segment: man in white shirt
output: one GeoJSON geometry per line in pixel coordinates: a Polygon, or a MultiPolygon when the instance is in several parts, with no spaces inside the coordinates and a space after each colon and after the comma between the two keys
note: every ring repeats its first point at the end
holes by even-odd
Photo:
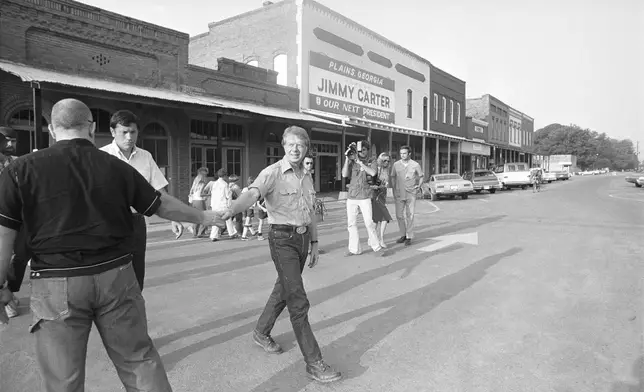
{"type": "MultiPolygon", "coordinates": [[[[222,168],[217,171],[217,175],[218,179],[209,183],[207,186],[211,196],[211,209],[214,211],[222,211],[227,209],[231,206],[232,200],[232,192],[229,185],[229,176],[227,170],[222,168]]],[[[225,221],[227,233],[233,238],[238,234],[235,228],[231,217],[225,221]]],[[[219,240],[221,235],[221,227],[215,225],[211,229],[210,237],[211,241],[215,242],[219,240]]]]}
{"type": "MultiPolygon", "coordinates": [[[[163,188],[167,186],[168,182],[149,152],[136,146],[139,131],[137,115],[127,110],[121,110],[114,113],[110,120],[111,133],[114,139],[111,143],[100,149],[126,162],[136,169],[148,182],[155,190],[163,192],[163,188]]],[[[147,241],[147,228],[145,217],[133,210],[134,220],[134,233],[132,246],[133,252],[133,267],[139,286],[143,290],[145,271],[145,257],[147,241]]]]}

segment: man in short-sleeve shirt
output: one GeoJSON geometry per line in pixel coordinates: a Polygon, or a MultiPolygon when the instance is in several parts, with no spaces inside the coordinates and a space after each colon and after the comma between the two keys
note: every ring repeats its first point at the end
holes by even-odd
{"type": "MultiPolygon", "coordinates": [[[[134,229],[131,207],[147,217],[156,214],[167,219],[175,218],[196,223],[211,224],[215,213],[197,210],[168,195],[161,195],[131,166],[97,149],[93,143],[95,127],[89,107],[77,100],[64,99],[53,106],[49,129],[57,142],[52,146],[18,158],[0,174],[0,283],[5,281],[16,233],[23,226],[28,234],[27,242],[33,253],[30,276],[32,323],[29,329],[35,336],[35,353],[46,391],[83,391],[87,344],[92,324],[96,324],[99,333],[126,390],[171,391],[163,365],[148,333],[144,301],[131,264],[132,259],[130,239],[134,229]]],[[[4,286],[0,290],[0,324],[9,322],[3,308],[10,298],[10,291],[4,286]]]]}
{"type": "Polygon", "coordinates": [[[414,221],[416,197],[419,189],[423,182],[424,174],[419,164],[410,158],[412,148],[408,146],[404,146],[399,149],[401,159],[394,163],[391,173],[391,181],[393,194],[395,202],[396,217],[398,222],[401,237],[397,241],[397,243],[405,243],[406,246],[410,245],[414,236],[414,221]]]}
{"type": "Polygon", "coordinates": [[[261,198],[264,198],[268,212],[269,234],[269,245],[278,276],[276,283],[253,333],[253,341],[268,353],[279,354],[283,350],[272,338],[270,334],[277,319],[283,310],[287,307],[298,344],[306,362],[306,371],[309,377],[323,383],[336,381],[341,378],[341,374],[330,367],[323,361],[321,352],[308,320],[308,312],[310,305],[302,282],[302,273],[308,254],[309,242],[312,247],[309,267],[313,267],[318,261],[318,237],[316,217],[313,208],[315,193],[311,174],[302,164],[311,142],[305,129],[293,126],[284,131],[282,142],[285,152],[284,158],[262,170],[246,192],[242,194],[222,216],[223,220],[246,210],[261,198]]]}
{"type": "MultiPolygon", "coordinates": [[[[114,113],[110,120],[111,133],[114,139],[111,143],[100,149],[110,154],[129,164],[137,170],[155,190],[162,191],[167,186],[168,182],[149,152],[136,146],[139,130],[137,116],[127,110],[121,110],[114,113]]],[[[147,242],[147,227],[145,218],[142,214],[134,212],[135,229],[132,241],[134,249],[133,254],[133,267],[142,291],[144,286],[145,266],[145,258],[147,242]]]]}

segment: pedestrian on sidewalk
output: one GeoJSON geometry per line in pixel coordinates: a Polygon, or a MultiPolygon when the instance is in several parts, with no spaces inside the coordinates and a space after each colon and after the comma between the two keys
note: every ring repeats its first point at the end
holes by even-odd
{"type": "Polygon", "coordinates": [[[260,198],[256,204],[256,210],[255,212],[258,219],[258,227],[257,240],[263,241],[266,239],[263,234],[264,225],[268,216],[264,198],[260,198]]]}
{"type": "MultiPolygon", "coordinates": [[[[252,226],[252,220],[254,216],[254,212],[257,202],[242,213],[243,222],[244,226],[242,234],[241,239],[245,241],[250,239],[249,233],[251,237],[257,234],[254,230],[252,226]]],[[[250,185],[254,182],[255,178],[251,176],[247,180],[247,186],[241,190],[241,194],[242,194],[248,191],[250,185]]]]}
{"type": "Polygon", "coordinates": [[[391,173],[391,182],[395,205],[395,210],[401,237],[395,242],[403,243],[407,246],[411,245],[414,235],[414,221],[416,198],[424,178],[424,174],[419,164],[415,161],[411,159],[411,146],[402,146],[399,151],[401,159],[394,163],[391,173]]]}
{"type": "MultiPolygon", "coordinates": [[[[12,257],[10,271],[7,282],[7,286],[12,293],[12,300],[5,306],[5,310],[9,318],[17,317],[19,313],[18,309],[19,301],[16,295],[20,290],[29,261],[32,257],[31,252],[27,243],[27,234],[23,226],[16,237],[14,248],[14,253],[12,257]]],[[[0,151],[1,157],[0,173],[19,157],[17,155],[18,141],[16,131],[12,128],[8,127],[0,127],[0,151]]]]}
{"type": "MultiPolygon", "coordinates": [[[[130,207],[147,216],[157,215],[165,219],[207,224],[214,220],[217,214],[197,210],[170,196],[158,191],[132,166],[96,148],[94,144],[95,123],[90,110],[84,103],[74,99],[65,99],[53,105],[49,130],[56,143],[48,148],[18,158],[0,174],[0,282],[4,282],[17,234],[24,225],[33,254],[30,273],[32,323],[28,330],[35,336],[35,355],[46,392],[83,391],[85,386],[85,372],[88,340],[94,323],[126,391],[170,392],[171,388],[160,357],[148,333],[144,299],[132,263],[132,243],[135,227],[130,207]]],[[[4,308],[10,295],[8,288],[0,288],[0,323],[9,323],[4,308]]]]}
{"type": "MultiPolygon", "coordinates": [[[[209,170],[207,167],[202,167],[197,170],[197,175],[193,181],[190,191],[189,200],[192,206],[202,211],[206,210],[204,190],[208,182],[207,178],[209,170]]],[[[194,238],[202,237],[207,227],[196,224],[194,224],[192,228],[194,238]]]]}
{"type": "Polygon", "coordinates": [[[267,352],[274,354],[282,353],[282,348],[272,338],[270,334],[277,319],[286,306],[288,310],[295,336],[306,363],[306,373],[313,379],[323,383],[337,381],[342,376],[323,361],[321,351],[311,328],[308,318],[309,303],[303,283],[302,274],[306,262],[309,244],[312,248],[311,259],[308,265],[312,269],[318,262],[318,231],[313,205],[315,194],[312,177],[302,164],[310,145],[310,140],[306,130],[292,125],[284,131],[282,138],[285,155],[281,160],[262,170],[247,192],[240,196],[221,217],[225,219],[247,209],[261,198],[265,199],[268,212],[270,253],[276,268],[278,278],[271,294],[253,333],[253,341],[267,352]]]}
{"type": "MultiPolygon", "coordinates": [[[[312,156],[308,154],[307,155],[303,161],[304,168],[310,173],[314,182],[315,182],[315,174],[314,161],[312,156]]],[[[319,254],[324,254],[325,252],[323,249],[319,248],[318,251],[319,254]]],[[[314,208],[315,210],[315,205],[317,201],[317,200],[318,199],[314,200],[314,208]]],[[[311,247],[309,247],[309,255],[311,252],[311,247]]]]}
{"type": "MultiPolygon", "coordinates": [[[[235,174],[231,174],[229,178],[229,185],[231,192],[231,200],[233,201],[237,199],[241,194],[242,188],[238,185],[239,177],[235,174]]],[[[232,218],[233,225],[237,234],[241,235],[243,231],[243,213],[239,213],[232,218]]],[[[232,235],[231,238],[237,238],[239,235],[232,235]]]]}
{"type": "Polygon", "coordinates": [[[371,186],[373,193],[371,198],[373,215],[373,220],[376,224],[376,230],[381,247],[388,248],[384,240],[384,235],[386,231],[387,224],[392,220],[392,218],[386,206],[387,190],[389,183],[389,171],[390,155],[383,151],[376,160],[375,164],[377,173],[371,186]]]}
{"type": "Polygon", "coordinates": [[[358,255],[362,253],[362,248],[360,242],[358,227],[358,213],[361,212],[368,234],[368,244],[378,256],[387,256],[383,248],[380,243],[376,229],[376,225],[373,220],[373,215],[371,197],[372,191],[369,177],[374,177],[377,173],[373,166],[368,165],[367,159],[369,155],[369,142],[365,140],[353,144],[352,142],[345,153],[346,158],[342,171],[342,176],[349,179],[348,192],[346,204],[348,230],[349,234],[348,250],[346,256],[358,255]]]}
{"type": "MultiPolygon", "coordinates": [[[[156,163],[150,152],[136,146],[139,133],[139,118],[129,110],[119,110],[110,117],[110,130],[113,138],[113,142],[100,149],[120,159],[135,168],[155,190],[164,193],[168,182],[156,163]]],[[[145,257],[147,245],[147,224],[144,215],[133,210],[134,222],[134,233],[132,237],[133,247],[133,266],[142,291],[144,286],[145,266],[145,257]]],[[[181,226],[180,230],[183,234],[183,225],[179,222],[173,222],[173,227],[181,226]]],[[[178,238],[181,234],[175,234],[178,238]]]]}
{"type": "MultiPolygon", "coordinates": [[[[206,190],[211,196],[211,209],[214,211],[224,211],[228,209],[232,202],[232,194],[228,183],[229,177],[226,169],[221,168],[217,172],[217,180],[209,183],[206,190]]],[[[225,229],[219,225],[214,225],[211,229],[210,236],[211,241],[215,242],[219,240],[221,235],[221,230],[225,229]]],[[[230,237],[234,238],[237,234],[233,224],[232,219],[228,218],[225,221],[225,227],[230,237]]]]}

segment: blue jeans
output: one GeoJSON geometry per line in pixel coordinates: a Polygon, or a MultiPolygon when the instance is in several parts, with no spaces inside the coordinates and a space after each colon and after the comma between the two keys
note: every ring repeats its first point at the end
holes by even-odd
{"type": "Polygon", "coordinates": [[[158,392],[172,391],[164,367],[148,333],[144,300],[131,264],[127,264],[97,275],[61,278],[48,278],[32,279],[31,308],[33,315],[33,324],[29,327],[35,338],[37,362],[41,371],[45,392],[84,392],[85,366],[88,340],[93,322],[97,328],[106,349],[127,392],[141,391],[158,392]]]}
{"type": "Polygon", "coordinates": [[[259,319],[255,330],[264,335],[269,335],[277,319],[286,306],[288,309],[292,325],[298,344],[307,364],[313,363],[322,359],[321,352],[308,320],[308,312],[310,305],[302,282],[302,272],[307,260],[310,237],[309,233],[299,234],[294,231],[288,232],[271,228],[268,236],[271,255],[278,274],[278,278],[264,310],[259,319]]]}

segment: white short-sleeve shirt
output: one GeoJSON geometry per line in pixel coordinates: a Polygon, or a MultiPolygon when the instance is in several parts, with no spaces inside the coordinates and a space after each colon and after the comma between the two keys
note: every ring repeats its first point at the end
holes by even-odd
{"type": "Polygon", "coordinates": [[[157,190],[160,190],[168,185],[168,182],[151,155],[148,151],[137,147],[135,147],[129,159],[122,153],[115,141],[101,148],[100,149],[116,157],[129,164],[133,167],[147,180],[149,184],[157,190]]]}

